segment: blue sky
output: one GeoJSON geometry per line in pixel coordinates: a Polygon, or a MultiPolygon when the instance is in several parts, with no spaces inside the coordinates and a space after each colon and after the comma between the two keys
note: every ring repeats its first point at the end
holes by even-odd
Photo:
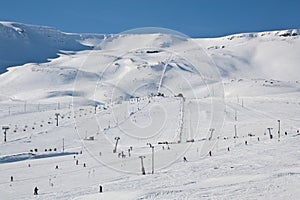
{"type": "Polygon", "coordinates": [[[99,0],[14,0],[6,0],[1,1],[0,12],[0,21],[14,21],[31,24],[43,25],[55,27],[65,32],[90,33],[118,33],[130,29],[144,27],[160,27],[172,29],[183,33],[192,37],[214,37],[237,33],[296,28],[300,29],[300,1],[296,0],[107,0],[105,1],[99,0]]]}

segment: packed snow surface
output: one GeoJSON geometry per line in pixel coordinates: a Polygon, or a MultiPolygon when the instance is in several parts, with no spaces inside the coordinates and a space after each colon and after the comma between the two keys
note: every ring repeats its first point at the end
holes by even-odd
{"type": "Polygon", "coordinates": [[[0,22],[0,122],[2,134],[0,148],[0,199],[67,199],[71,200],[112,199],[299,199],[300,173],[300,119],[300,67],[300,30],[291,30],[239,34],[217,38],[184,38],[180,36],[162,33],[152,34],[77,34],[63,33],[53,28],[9,22],[0,22]],[[38,195],[33,195],[34,186],[39,188],[38,195]],[[100,194],[100,185],[103,190],[100,194]]]}

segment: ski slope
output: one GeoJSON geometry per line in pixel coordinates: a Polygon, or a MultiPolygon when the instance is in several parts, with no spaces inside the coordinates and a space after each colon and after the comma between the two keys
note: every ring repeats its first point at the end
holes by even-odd
{"type": "Polygon", "coordinates": [[[0,22],[0,126],[9,126],[6,143],[0,136],[0,199],[70,199],[74,200],[89,199],[299,199],[300,174],[299,129],[300,102],[299,63],[300,43],[299,30],[289,30],[231,35],[219,38],[184,38],[180,36],[160,33],[154,34],[129,34],[103,35],[63,33],[53,28],[9,22],[0,22]],[[149,143],[154,146],[154,174],[152,174],[152,150],[149,143]],[[36,185],[39,189],[39,196],[33,196],[33,189],[36,185]],[[141,156],[146,174],[142,175],[141,156]],[[103,193],[99,193],[99,185],[103,185],[103,193]],[[273,139],[269,136],[268,127],[271,131],[273,139]],[[114,154],[117,137],[118,145],[114,154]],[[188,162],[182,161],[185,156],[188,162]]]}

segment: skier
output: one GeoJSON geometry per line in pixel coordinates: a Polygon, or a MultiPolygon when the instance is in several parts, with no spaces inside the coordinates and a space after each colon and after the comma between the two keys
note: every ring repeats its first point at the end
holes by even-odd
{"type": "Polygon", "coordinates": [[[228,146],[227,150],[230,151],[230,148],[228,146]]]}
{"type": "Polygon", "coordinates": [[[130,147],[128,150],[128,156],[131,157],[130,151],[131,153],[130,147]]]}
{"type": "Polygon", "coordinates": [[[99,188],[99,192],[102,193],[103,191],[102,185],[100,185],[99,188]]]}
{"type": "Polygon", "coordinates": [[[186,162],[187,162],[187,161],[186,157],[183,157],[183,161],[186,162]]]}
{"type": "Polygon", "coordinates": [[[38,195],[38,190],[39,190],[36,186],[34,189],[34,195],[38,195]]]}
{"type": "Polygon", "coordinates": [[[212,156],[212,154],[210,150],[209,152],[209,156],[212,156]]]}
{"type": "Polygon", "coordinates": [[[13,182],[13,178],[14,179],[12,175],[10,178],[11,182],[13,182]]]}

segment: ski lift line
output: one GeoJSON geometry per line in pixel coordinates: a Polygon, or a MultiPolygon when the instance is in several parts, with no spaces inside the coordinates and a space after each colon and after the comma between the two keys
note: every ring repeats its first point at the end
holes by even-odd
{"type": "MultiPolygon", "coordinates": [[[[2,116],[9,116],[17,114],[30,114],[44,112],[52,111],[57,110],[57,104],[55,103],[51,104],[39,104],[41,103],[35,104],[34,103],[30,104],[26,103],[26,112],[24,112],[24,104],[9,104],[13,106],[10,107],[10,115],[8,115],[6,114],[7,110],[6,109],[0,110],[4,113],[6,113],[2,116]],[[45,107],[43,108],[45,109],[41,109],[41,106],[45,107]],[[32,109],[27,109],[30,108],[32,109]],[[18,109],[19,108],[21,109],[18,109]],[[16,110],[17,109],[19,110],[16,110]]],[[[67,103],[61,103],[60,106],[60,111],[61,109],[65,109],[68,107],[65,105],[70,105],[67,103]]]]}
{"type": "MultiPolygon", "coordinates": [[[[110,129],[116,128],[123,124],[130,119],[131,115],[128,116],[123,120],[119,122],[115,126],[111,126],[110,129]]],[[[142,110],[151,104],[151,103],[148,102],[147,104],[142,107],[141,108],[141,109],[131,113],[134,115],[138,113],[143,111],[142,110]]]]}
{"type": "MultiPolygon", "coordinates": [[[[143,112],[141,111],[152,103],[150,103],[148,102],[147,104],[142,107],[141,108],[141,109],[134,112],[131,113],[133,114],[138,114],[136,113],[143,112]]],[[[127,116],[124,120],[119,122],[118,124],[120,125],[124,123],[129,119],[130,119],[130,116],[127,116]]],[[[113,126],[110,128],[115,128],[118,126],[113,126]]],[[[99,113],[103,112],[105,111],[101,111],[97,114],[101,114],[99,113]]],[[[109,112],[108,114],[110,114],[109,112]]]]}
{"type": "MultiPolygon", "coordinates": [[[[249,108],[249,106],[247,107],[242,108],[248,111],[252,111],[254,113],[261,115],[262,117],[266,117],[272,119],[276,119],[277,121],[277,118],[271,115],[266,113],[266,112],[259,111],[255,109],[251,108],[249,108]]],[[[232,104],[231,106],[228,102],[227,106],[231,108],[232,110],[236,110],[236,109],[232,104]]],[[[234,104],[236,104],[235,102],[234,104]]]]}
{"type": "MultiPolygon", "coordinates": [[[[261,111],[253,108],[251,108],[248,106],[246,107],[244,107],[242,108],[248,111],[251,111],[257,114],[259,114],[263,117],[266,117],[275,121],[276,121],[281,117],[277,117],[275,116],[274,118],[274,115],[269,114],[266,112],[261,111]]],[[[288,124],[294,126],[292,127],[296,127],[299,126],[292,121],[296,121],[297,120],[286,119],[285,122],[285,124],[288,124]]],[[[233,109],[234,109],[233,105],[231,105],[228,103],[227,105],[233,109]]],[[[238,103],[234,103],[232,104],[236,104],[238,103]]]]}
{"type": "MultiPolygon", "coordinates": [[[[33,165],[32,168],[47,166],[54,164],[52,165],[54,165],[58,163],[57,161],[51,161],[53,162],[42,163],[38,163],[33,165]]],[[[97,164],[92,166],[87,168],[87,169],[91,169],[96,168],[105,167],[105,165],[101,164],[97,164]]],[[[4,171],[6,172],[17,169],[21,168],[18,166],[2,170],[0,171],[4,172],[4,171]]],[[[62,160],[64,161],[59,161],[60,164],[65,163],[71,163],[75,160],[62,160]]],[[[105,164],[107,165],[111,165],[118,164],[121,162],[119,161],[115,161],[105,164]]],[[[127,162],[138,160],[138,158],[133,157],[129,159],[128,158],[127,162]]],[[[72,170],[67,172],[67,173],[71,173],[79,171],[85,169],[78,169],[76,170],[72,170]]],[[[26,160],[21,161],[23,162],[30,161],[34,161],[34,159],[28,159],[26,160]]],[[[64,172],[63,172],[59,174],[64,174],[64,172]]],[[[28,167],[23,167],[26,168],[28,167]]]]}
{"type": "Polygon", "coordinates": [[[164,76],[165,76],[165,71],[166,73],[167,66],[170,60],[172,60],[173,56],[172,55],[172,53],[169,58],[165,60],[167,61],[165,62],[161,77],[160,78],[159,84],[158,87],[158,91],[156,92],[160,93],[161,92],[161,88],[164,76]]]}
{"type": "MultiPolygon", "coordinates": [[[[122,122],[110,127],[110,129],[116,128],[120,127],[118,126],[124,123],[129,119],[130,119],[130,116],[126,117],[123,121],[120,121],[122,122]]],[[[182,124],[182,125],[181,125],[179,125],[179,127],[180,130],[180,128],[182,126],[182,131],[179,130],[179,131],[178,132],[178,128],[177,131],[178,133],[175,138],[178,138],[178,134],[179,136],[180,139],[181,137],[181,133],[183,132],[183,119],[181,120],[182,122],[178,122],[182,124]]],[[[142,107],[141,108],[141,109],[134,112],[132,113],[135,114],[139,112],[143,112],[141,111],[148,106],[149,106],[150,103],[148,102],[147,104],[142,107]]],[[[183,102],[181,101],[185,99],[182,98],[181,97],[180,102],[183,102]]],[[[176,98],[176,102],[178,99],[179,98],[176,98]]],[[[178,143],[178,140],[177,141],[178,143]]]]}
{"type": "MultiPolygon", "coordinates": [[[[51,162],[36,164],[33,166],[40,166],[52,164],[56,164],[57,162],[58,161],[52,161],[54,162],[49,161],[51,162]]],[[[120,162],[118,161],[112,161],[114,162],[105,163],[108,165],[114,164],[118,164],[120,162]]],[[[22,160],[22,162],[35,161],[35,159],[31,159],[29,158],[25,160],[22,160]]],[[[62,163],[72,162],[73,160],[72,161],[68,160],[65,160],[61,161],[58,162],[62,163]]],[[[131,158],[126,161],[130,160],[128,161],[138,160],[138,158],[134,159],[136,158],[134,157],[131,158]]],[[[8,171],[12,169],[14,169],[14,168],[10,168],[5,171],[8,171]]],[[[80,147],[73,147],[73,149],[75,148],[79,149],[77,148],[82,148],[80,147]]],[[[103,165],[98,165],[101,166],[103,165]]],[[[96,166],[98,166],[97,164],[96,166]]]]}
{"type": "MultiPolygon", "coordinates": [[[[254,109],[253,108],[253,110],[254,110],[254,109]]],[[[275,119],[275,118],[274,117],[274,119],[275,119]]]]}
{"type": "MultiPolygon", "coordinates": [[[[23,182],[31,180],[35,180],[40,178],[47,177],[47,178],[53,176],[68,174],[75,173],[79,171],[86,170],[84,169],[77,169],[79,170],[74,170],[66,172],[58,173],[47,175],[40,176],[32,178],[21,179],[14,181],[17,182],[23,182]]],[[[105,167],[105,165],[101,164],[103,165],[95,165],[92,167],[87,168],[89,169],[94,169],[100,167],[105,167]]],[[[242,140],[241,142],[237,144],[232,144],[235,146],[233,147],[241,146],[243,142],[242,140]]],[[[37,164],[33,166],[36,166],[49,165],[49,163],[45,163],[41,164],[37,164]]],[[[0,185],[6,184],[11,182],[7,181],[5,182],[0,182],[0,185]]],[[[13,168],[9,168],[8,170],[2,170],[4,171],[8,171],[13,168]]],[[[199,161],[190,161],[196,163],[199,161]]],[[[120,162],[113,162],[115,163],[111,163],[111,164],[118,163],[120,162]]],[[[176,163],[180,162],[178,159],[178,161],[174,163],[176,163]]],[[[215,140],[221,140],[219,139],[212,139],[215,140]]],[[[65,162],[71,162],[69,161],[62,161],[65,162]]],[[[138,158],[134,159],[137,160],[138,160],[138,158]]],[[[223,148],[225,149],[228,147],[223,148]]],[[[124,176],[119,176],[122,177],[124,176]]],[[[227,137],[229,138],[231,137],[227,137]]],[[[226,139],[228,140],[230,139],[226,139]]],[[[55,163],[57,163],[56,161],[55,163]]]]}
{"type": "MultiPolygon", "coordinates": [[[[23,182],[27,181],[34,180],[42,178],[46,178],[46,177],[48,178],[52,176],[56,176],[61,175],[68,174],[80,171],[82,171],[82,169],[80,170],[75,170],[67,172],[61,173],[59,175],[59,173],[47,175],[40,176],[32,178],[21,179],[14,181],[17,182],[23,182]]],[[[11,182],[8,181],[4,182],[0,182],[0,185],[2,185],[10,183],[11,182]]],[[[88,169],[94,169],[97,167],[91,167],[88,169]]],[[[192,162],[196,163],[199,161],[189,161],[192,162]]],[[[179,161],[178,161],[174,163],[179,163],[179,161]]],[[[110,180],[110,182],[112,181],[114,180],[110,180]]],[[[240,144],[241,146],[241,143],[240,144]]]]}
{"type": "Polygon", "coordinates": [[[182,136],[184,123],[184,99],[182,96],[181,101],[180,112],[179,127],[179,141],[181,144],[182,140],[182,136]]]}
{"type": "MultiPolygon", "coordinates": [[[[243,146],[242,144],[244,143],[244,139],[245,138],[241,137],[238,138],[239,142],[238,143],[234,143],[234,142],[230,140],[232,140],[235,138],[231,137],[227,137],[229,138],[224,141],[230,141],[231,141],[231,144],[230,146],[225,146],[218,150],[218,151],[222,150],[226,150],[227,148],[228,147],[237,147],[235,148],[242,146],[243,146]]],[[[261,135],[256,135],[260,137],[262,136],[262,139],[261,141],[262,141],[261,143],[265,145],[269,143],[263,143],[263,141],[265,142],[270,140],[266,139],[269,137],[263,137],[264,136],[266,135],[262,134],[259,134],[261,135]]],[[[219,142],[223,141],[222,139],[211,139],[214,140],[219,140],[219,142]]],[[[214,148],[215,147],[211,148],[214,149],[214,148]]],[[[256,144],[258,143],[253,143],[256,144]]],[[[197,162],[196,160],[195,162],[197,162]]],[[[256,140],[256,137],[255,138],[256,140]]]]}
{"type": "MultiPolygon", "coordinates": [[[[24,133],[23,135],[19,137],[13,138],[8,142],[12,142],[12,140],[15,141],[27,139],[31,139],[37,135],[42,133],[45,134],[46,134],[47,131],[49,134],[49,131],[55,129],[53,128],[49,130],[50,129],[48,129],[41,131],[33,131],[29,130],[25,132],[27,133],[24,137],[24,133]]],[[[35,128],[38,129],[40,128],[35,128]]],[[[20,131],[22,131],[21,129],[20,131]]]]}

